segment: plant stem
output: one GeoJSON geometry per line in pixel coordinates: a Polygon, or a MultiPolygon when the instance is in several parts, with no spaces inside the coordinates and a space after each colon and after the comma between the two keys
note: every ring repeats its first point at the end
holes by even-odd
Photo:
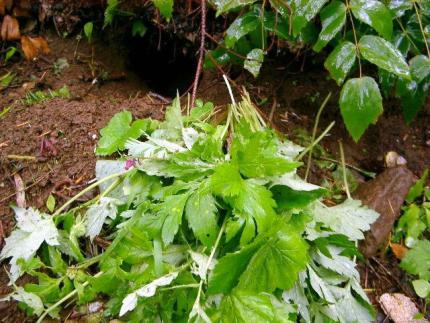
{"type": "MultiPolygon", "coordinates": [[[[204,269],[204,271],[207,275],[207,271],[212,261],[215,254],[217,248],[219,244],[226,225],[226,221],[224,221],[222,227],[221,227],[214,245],[206,263],[204,269]]],[[[200,301],[203,285],[205,279],[201,278],[198,287],[198,293],[195,300],[193,307],[200,306],[200,301]]]]}
{"type": "Polygon", "coordinates": [[[356,45],[356,54],[358,58],[359,72],[360,79],[362,76],[362,71],[361,60],[358,45],[358,39],[356,33],[355,27],[351,11],[351,9],[349,1],[347,0],[346,3],[349,16],[352,27],[355,45],[356,45]]]}
{"type": "Polygon", "coordinates": [[[313,142],[303,151],[294,159],[297,161],[301,160],[310,150],[322,140],[333,127],[335,125],[335,121],[333,121],[317,139],[313,142]]]}
{"type": "Polygon", "coordinates": [[[79,198],[88,192],[100,185],[100,184],[115,178],[125,175],[128,171],[117,173],[105,177],[89,186],[81,191],[69,200],[58,209],[57,210],[53,215],[53,216],[57,216],[71,204],[79,198]]]}
{"type": "Polygon", "coordinates": [[[426,36],[424,30],[419,9],[416,3],[416,0],[412,1],[417,17],[421,33],[422,34],[424,43],[426,47],[428,57],[429,57],[430,60],[430,50],[428,45],[426,36]]]}
{"type": "MultiPolygon", "coordinates": [[[[313,129],[311,142],[313,142],[315,139],[321,114],[323,110],[327,104],[331,96],[331,92],[330,92],[320,107],[317,113],[316,118],[315,124],[313,129]]],[[[305,181],[307,180],[309,173],[311,165],[312,157],[313,147],[312,147],[309,152],[307,163],[307,166],[305,176],[305,181]]]]}
{"type": "MultiPolygon", "coordinates": [[[[59,306],[66,301],[78,293],[78,290],[76,289],[71,292],[49,307],[43,312],[36,322],[37,323],[41,323],[46,316],[48,314],[54,309],[59,306]]],[[[98,277],[104,273],[101,271],[92,277],[94,277],[94,278],[98,277]]],[[[87,281],[82,284],[82,287],[86,287],[89,283],[89,281],[87,281]]]]}
{"type": "Polygon", "coordinates": [[[339,146],[341,159],[343,174],[343,178],[345,189],[348,199],[351,199],[351,196],[348,183],[347,180],[345,162],[345,160],[343,146],[341,141],[339,141],[339,146]]]}
{"type": "Polygon", "coordinates": [[[177,289],[196,288],[197,288],[201,285],[197,284],[187,284],[183,285],[179,285],[171,286],[172,287],[161,288],[160,291],[172,290],[177,289]]]}

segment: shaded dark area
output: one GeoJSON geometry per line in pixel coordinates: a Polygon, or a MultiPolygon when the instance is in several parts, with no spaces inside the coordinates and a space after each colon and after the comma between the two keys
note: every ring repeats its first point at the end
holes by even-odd
{"type": "Polygon", "coordinates": [[[148,86],[152,91],[167,97],[174,97],[177,91],[181,94],[185,93],[189,88],[193,81],[197,62],[196,58],[192,55],[195,51],[186,46],[183,41],[176,40],[174,35],[164,33],[154,29],[149,29],[144,37],[130,37],[125,40],[129,53],[128,68],[140,77],[148,86]]]}

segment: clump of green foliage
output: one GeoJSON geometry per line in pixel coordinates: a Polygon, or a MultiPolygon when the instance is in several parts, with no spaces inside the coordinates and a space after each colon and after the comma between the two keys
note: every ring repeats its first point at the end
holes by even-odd
{"type": "Polygon", "coordinates": [[[398,222],[393,240],[397,241],[404,240],[406,246],[410,248],[401,262],[400,267],[417,278],[411,282],[417,295],[423,298],[430,298],[430,243],[429,239],[430,227],[430,187],[425,185],[428,175],[428,169],[422,176],[411,189],[406,199],[406,205],[403,209],[403,213],[398,222]]]}
{"type": "Polygon", "coordinates": [[[324,64],[330,75],[342,89],[339,101],[342,116],[349,132],[355,141],[359,140],[369,125],[376,122],[383,111],[381,92],[374,77],[365,74],[365,62],[369,63],[377,67],[381,87],[385,96],[393,94],[401,99],[405,119],[408,123],[412,121],[424,103],[430,83],[430,52],[429,48],[430,14],[430,6],[427,0],[413,1],[343,0],[325,0],[249,1],[234,0],[230,1],[213,1],[218,15],[233,12],[240,12],[238,16],[228,28],[221,44],[214,50],[208,52],[206,59],[206,67],[213,67],[215,62],[221,65],[229,63],[240,64],[256,77],[271,44],[270,37],[275,37],[297,47],[311,47],[318,54],[325,48],[329,53],[324,64]],[[358,77],[348,78],[355,73],[358,77]]]}
{"type": "Polygon", "coordinates": [[[250,318],[256,322],[294,322],[298,321],[369,322],[373,321],[373,310],[359,283],[359,274],[355,267],[355,259],[359,254],[355,245],[378,215],[351,198],[332,208],[321,202],[326,190],[302,180],[295,172],[301,164],[298,157],[303,148],[294,144],[268,127],[246,96],[241,103],[230,105],[226,123],[215,124],[208,121],[213,113],[213,104],[200,102],[186,115],[182,115],[178,98],[166,111],[165,120],[161,122],[148,119],[132,121],[131,113],[124,111],[116,114],[103,130],[96,151],[100,156],[118,152],[121,157],[116,160],[98,160],[96,167],[97,181],[49,215],[32,208],[26,209],[14,207],[17,224],[0,255],[0,259],[10,258],[10,278],[15,290],[3,300],[16,299],[29,315],[37,315],[40,323],[47,314],[58,319],[61,310],[73,301],[78,311],[87,315],[84,309],[93,308],[94,301],[104,302],[97,319],[118,317],[129,322],[249,322],[250,318]],[[101,194],[96,198],[67,210],[70,205],[86,192],[98,186],[101,194]],[[36,280],[21,287],[15,285],[17,278],[25,273],[36,280]]]}
{"type": "Polygon", "coordinates": [[[32,105],[40,103],[56,98],[70,98],[71,94],[69,88],[65,85],[59,89],[52,91],[53,90],[43,91],[39,91],[33,92],[31,91],[26,94],[23,100],[23,102],[27,105],[32,105]]]}

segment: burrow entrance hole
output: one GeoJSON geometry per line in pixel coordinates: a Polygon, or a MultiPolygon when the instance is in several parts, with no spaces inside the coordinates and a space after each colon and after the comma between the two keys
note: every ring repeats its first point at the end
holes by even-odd
{"type": "Polygon", "coordinates": [[[185,93],[190,87],[194,79],[197,64],[196,49],[186,40],[179,39],[172,33],[161,32],[156,29],[149,28],[144,37],[129,37],[126,41],[126,46],[129,50],[128,59],[128,68],[138,75],[148,86],[152,91],[166,97],[172,97],[176,96],[177,90],[181,94],[185,93]]]}

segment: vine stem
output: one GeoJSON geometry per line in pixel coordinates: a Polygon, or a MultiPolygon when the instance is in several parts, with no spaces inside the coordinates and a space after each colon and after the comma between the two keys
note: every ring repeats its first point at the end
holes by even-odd
{"type": "Polygon", "coordinates": [[[201,0],[201,35],[200,42],[199,57],[197,67],[194,80],[192,94],[191,104],[191,108],[193,108],[195,103],[197,90],[200,76],[202,70],[204,51],[205,53],[205,47],[206,25],[206,0],[201,0]]]}
{"type": "MultiPolygon", "coordinates": [[[[47,315],[54,309],[59,306],[66,301],[78,293],[78,290],[76,289],[66,295],[61,299],[46,309],[41,315],[36,322],[37,323],[41,323],[46,316],[47,315]]],[[[96,278],[103,274],[103,271],[101,271],[92,277],[96,278]]],[[[87,281],[82,284],[82,287],[86,287],[89,283],[89,281],[87,281]]]]}
{"type": "Polygon", "coordinates": [[[427,53],[427,54],[430,60],[430,50],[427,42],[427,38],[426,38],[423,26],[420,14],[418,7],[416,3],[416,0],[415,0],[413,1],[412,1],[417,17],[420,28],[420,30],[422,34],[424,43],[426,47],[427,53]]]}
{"type": "Polygon", "coordinates": [[[85,194],[98,186],[103,183],[112,179],[125,175],[128,171],[117,173],[105,177],[100,180],[96,182],[95,182],[84,189],[74,196],[53,213],[53,216],[57,216],[71,204],[79,198],[85,194]]]}
{"type": "MultiPolygon", "coordinates": [[[[316,120],[313,129],[311,142],[313,142],[315,139],[321,114],[323,110],[327,104],[330,98],[332,93],[330,92],[325,99],[319,109],[316,116],[316,120]]],[[[311,165],[313,149],[313,147],[312,147],[309,152],[307,163],[306,173],[305,174],[305,180],[307,180],[309,173],[311,165]]]]}
{"type": "Polygon", "coordinates": [[[313,142],[304,150],[294,159],[297,161],[301,160],[310,150],[322,140],[333,127],[335,125],[335,121],[333,121],[317,139],[313,142]]]}
{"type": "Polygon", "coordinates": [[[350,4],[348,0],[346,0],[347,7],[348,13],[352,27],[355,45],[356,45],[356,54],[358,58],[359,72],[360,79],[362,76],[362,69],[361,60],[359,52],[358,44],[358,40],[355,28],[355,26],[352,15],[351,10],[350,4]]]}

